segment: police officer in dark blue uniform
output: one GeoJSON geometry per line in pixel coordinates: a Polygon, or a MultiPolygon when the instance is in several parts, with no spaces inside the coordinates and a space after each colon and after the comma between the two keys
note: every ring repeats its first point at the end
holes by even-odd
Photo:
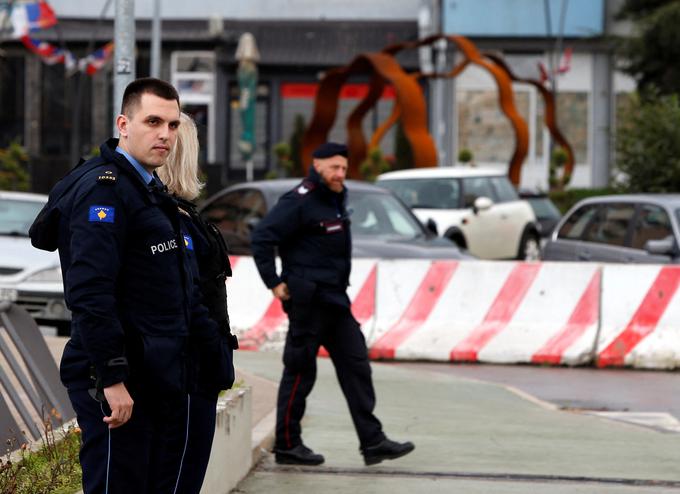
{"type": "Polygon", "coordinates": [[[173,493],[177,491],[189,426],[190,342],[197,347],[202,365],[216,373],[233,371],[232,362],[224,362],[219,331],[201,302],[197,279],[193,279],[181,230],[177,204],[162,188],[152,171],[163,165],[175,140],[179,121],[179,99],[175,89],[163,81],[149,78],[132,81],[124,93],[121,115],[116,118],[121,140],[111,139],[101,146],[101,156],[79,165],[52,190],[49,201],[32,226],[31,237],[35,246],[52,250],[59,247],[66,301],[72,313],[72,333],[63,355],[60,369],[82,432],[81,461],[84,493],[173,493]]]}
{"type": "Polygon", "coordinates": [[[411,442],[399,443],[388,439],[383,432],[381,424],[374,414],[375,398],[365,340],[358,324],[350,310],[350,301],[346,293],[351,267],[351,250],[350,222],[346,204],[347,191],[344,184],[347,167],[347,147],[341,144],[325,143],[313,153],[314,160],[308,177],[292,190],[286,193],[258,225],[252,235],[253,256],[263,281],[282,302],[290,321],[283,357],[284,369],[279,389],[278,400],[275,453],[277,463],[316,465],[324,463],[324,456],[315,453],[302,443],[300,422],[304,413],[306,399],[314,384],[316,376],[316,357],[320,344],[326,348],[334,365],[356,429],[365,463],[370,465],[401,457],[415,448],[411,442]],[[282,259],[282,271],[280,275],[275,270],[275,248],[282,259]]]}

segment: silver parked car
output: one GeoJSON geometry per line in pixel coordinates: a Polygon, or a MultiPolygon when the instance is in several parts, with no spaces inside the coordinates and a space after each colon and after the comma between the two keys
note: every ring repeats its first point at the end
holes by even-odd
{"type": "Polygon", "coordinates": [[[62,277],[58,253],[39,250],[32,246],[28,234],[31,224],[47,200],[47,195],[17,192],[0,191],[0,298],[11,300],[23,307],[41,324],[55,326],[59,335],[68,335],[70,331],[70,314],[64,302],[62,277]]]}
{"type": "Polygon", "coordinates": [[[680,253],[678,249],[680,234],[679,222],[680,212],[680,194],[639,194],[637,195],[617,195],[592,197],[581,201],[571,208],[556,227],[551,238],[544,247],[542,254],[543,260],[643,263],[679,263],[680,253]]]}

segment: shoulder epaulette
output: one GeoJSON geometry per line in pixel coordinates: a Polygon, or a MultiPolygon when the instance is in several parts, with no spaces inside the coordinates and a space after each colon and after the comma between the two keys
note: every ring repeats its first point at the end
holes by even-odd
{"type": "Polygon", "coordinates": [[[301,196],[302,196],[307,194],[315,189],[317,185],[315,182],[305,179],[307,180],[303,180],[301,184],[295,188],[295,193],[301,196]]]}
{"type": "Polygon", "coordinates": [[[106,166],[98,175],[96,181],[98,183],[115,184],[117,177],[117,168],[113,166],[106,166]]]}

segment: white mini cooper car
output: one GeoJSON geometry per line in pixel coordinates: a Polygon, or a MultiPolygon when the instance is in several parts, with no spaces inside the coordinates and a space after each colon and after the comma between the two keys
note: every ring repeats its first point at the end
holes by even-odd
{"type": "Polygon", "coordinates": [[[517,259],[534,260],[540,257],[540,237],[534,213],[528,202],[521,199],[505,174],[496,170],[477,168],[449,167],[435,167],[404,170],[385,173],[379,176],[376,184],[390,190],[409,206],[420,220],[429,227],[479,258],[490,259],[517,259]]]}

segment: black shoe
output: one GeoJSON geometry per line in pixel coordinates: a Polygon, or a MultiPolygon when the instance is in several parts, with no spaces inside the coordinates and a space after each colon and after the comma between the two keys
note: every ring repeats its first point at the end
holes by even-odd
{"type": "Polygon", "coordinates": [[[412,442],[407,442],[401,443],[385,438],[378,444],[364,448],[363,451],[364,461],[366,465],[373,465],[382,462],[383,460],[394,459],[401,457],[409,453],[416,448],[412,442]]]}
{"type": "Polygon", "coordinates": [[[275,448],[274,450],[276,463],[281,464],[308,465],[321,465],[325,460],[321,454],[317,454],[303,444],[301,444],[290,449],[281,449],[275,448]]]}

